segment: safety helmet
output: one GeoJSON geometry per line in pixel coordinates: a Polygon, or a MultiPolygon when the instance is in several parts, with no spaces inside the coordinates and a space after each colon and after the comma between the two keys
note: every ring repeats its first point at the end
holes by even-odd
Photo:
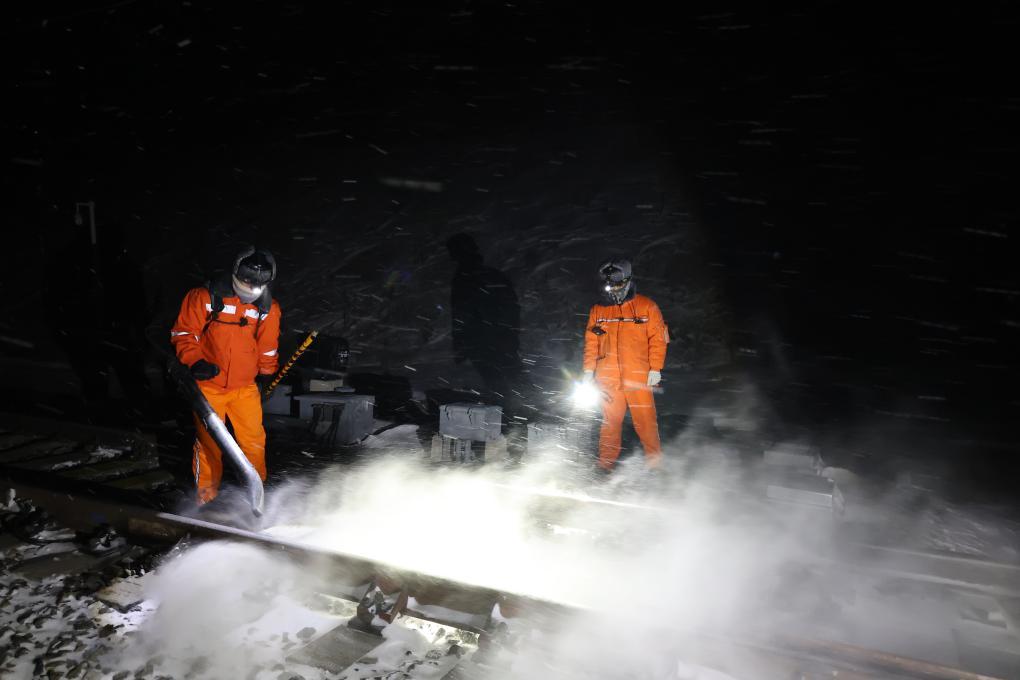
{"type": "Polygon", "coordinates": [[[243,303],[250,303],[257,299],[263,292],[268,284],[276,278],[276,263],[272,255],[267,251],[248,246],[236,256],[232,270],[232,282],[234,290],[243,303]]]}
{"type": "Polygon", "coordinates": [[[630,261],[621,257],[611,257],[600,265],[599,272],[604,294],[616,304],[621,304],[627,297],[632,285],[632,267],[630,261]]]}

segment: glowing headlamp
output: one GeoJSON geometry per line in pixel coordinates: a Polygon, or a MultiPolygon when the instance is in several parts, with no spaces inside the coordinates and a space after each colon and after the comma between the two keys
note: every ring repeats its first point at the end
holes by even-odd
{"type": "Polygon", "coordinates": [[[235,292],[244,303],[251,303],[261,295],[265,289],[265,284],[258,284],[245,281],[239,278],[235,274],[232,278],[233,287],[235,292]]]}
{"type": "Polygon", "coordinates": [[[627,287],[631,280],[629,277],[618,280],[614,280],[613,278],[607,278],[605,288],[607,292],[615,290],[621,290],[627,287]]]}

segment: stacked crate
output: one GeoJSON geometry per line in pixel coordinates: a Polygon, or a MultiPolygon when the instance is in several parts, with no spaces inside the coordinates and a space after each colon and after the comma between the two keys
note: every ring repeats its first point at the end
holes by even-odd
{"type": "Polygon", "coordinates": [[[502,412],[501,407],[492,405],[459,402],[441,405],[439,415],[439,434],[434,436],[428,459],[434,462],[475,463],[489,462],[506,454],[501,432],[502,412]]]}

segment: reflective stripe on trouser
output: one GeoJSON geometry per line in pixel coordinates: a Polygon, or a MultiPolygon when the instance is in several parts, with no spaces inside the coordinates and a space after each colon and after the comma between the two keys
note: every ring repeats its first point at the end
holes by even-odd
{"type": "Polygon", "coordinates": [[[626,411],[629,405],[632,421],[645,452],[646,464],[650,467],[657,467],[661,460],[661,447],[657,424],[654,395],[650,389],[621,390],[617,389],[607,389],[602,403],[603,421],[601,428],[599,446],[599,465],[605,469],[611,469],[621,453],[622,425],[626,411]]]}
{"type": "MultiPolygon", "coordinates": [[[[238,445],[264,481],[266,477],[265,452],[265,432],[263,428],[261,398],[256,384],[233,390],[223,390],[214,386],[199,383],[201,390],[218,416],[225,421],[229,419],[238,445]]],[[[197,436],[193,449],[193,469],[197,490],[197,501],[203,504],[215,498],[218,493],[223,467],[220,449],[196,414],[195,418],[197,436]]]]}

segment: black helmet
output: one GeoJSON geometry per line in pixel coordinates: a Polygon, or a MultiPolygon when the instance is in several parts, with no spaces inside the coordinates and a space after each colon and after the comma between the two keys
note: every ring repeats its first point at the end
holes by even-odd
{"type": "Polygon", "coordinates": [[[263,286],[275,279],[276,271],[275,259],[268,251],[257,249],[253,246],[248,246],[235,259],[232,274],[243,282],[255,285],[263,286]]]}
{"type": "Polygon", "coordinates": [[[603,288],[603,293],[616,304],[621,304],[627,299],[632,287],[632,267],[630,261],[622,257],[616,256],[608,259],[599,266],[599,273],[603,288]]]}
{"type": "Polygon", "coordinates": [[[275,279],[276,273],[276,266],[275,259],[268,251],[257,249],[253,246],[249,246],[238,254],[235,259],[232,271],[232,281],[234,290],[243,302],[250,303],[259,297],[269,283],[275,279]]]}

